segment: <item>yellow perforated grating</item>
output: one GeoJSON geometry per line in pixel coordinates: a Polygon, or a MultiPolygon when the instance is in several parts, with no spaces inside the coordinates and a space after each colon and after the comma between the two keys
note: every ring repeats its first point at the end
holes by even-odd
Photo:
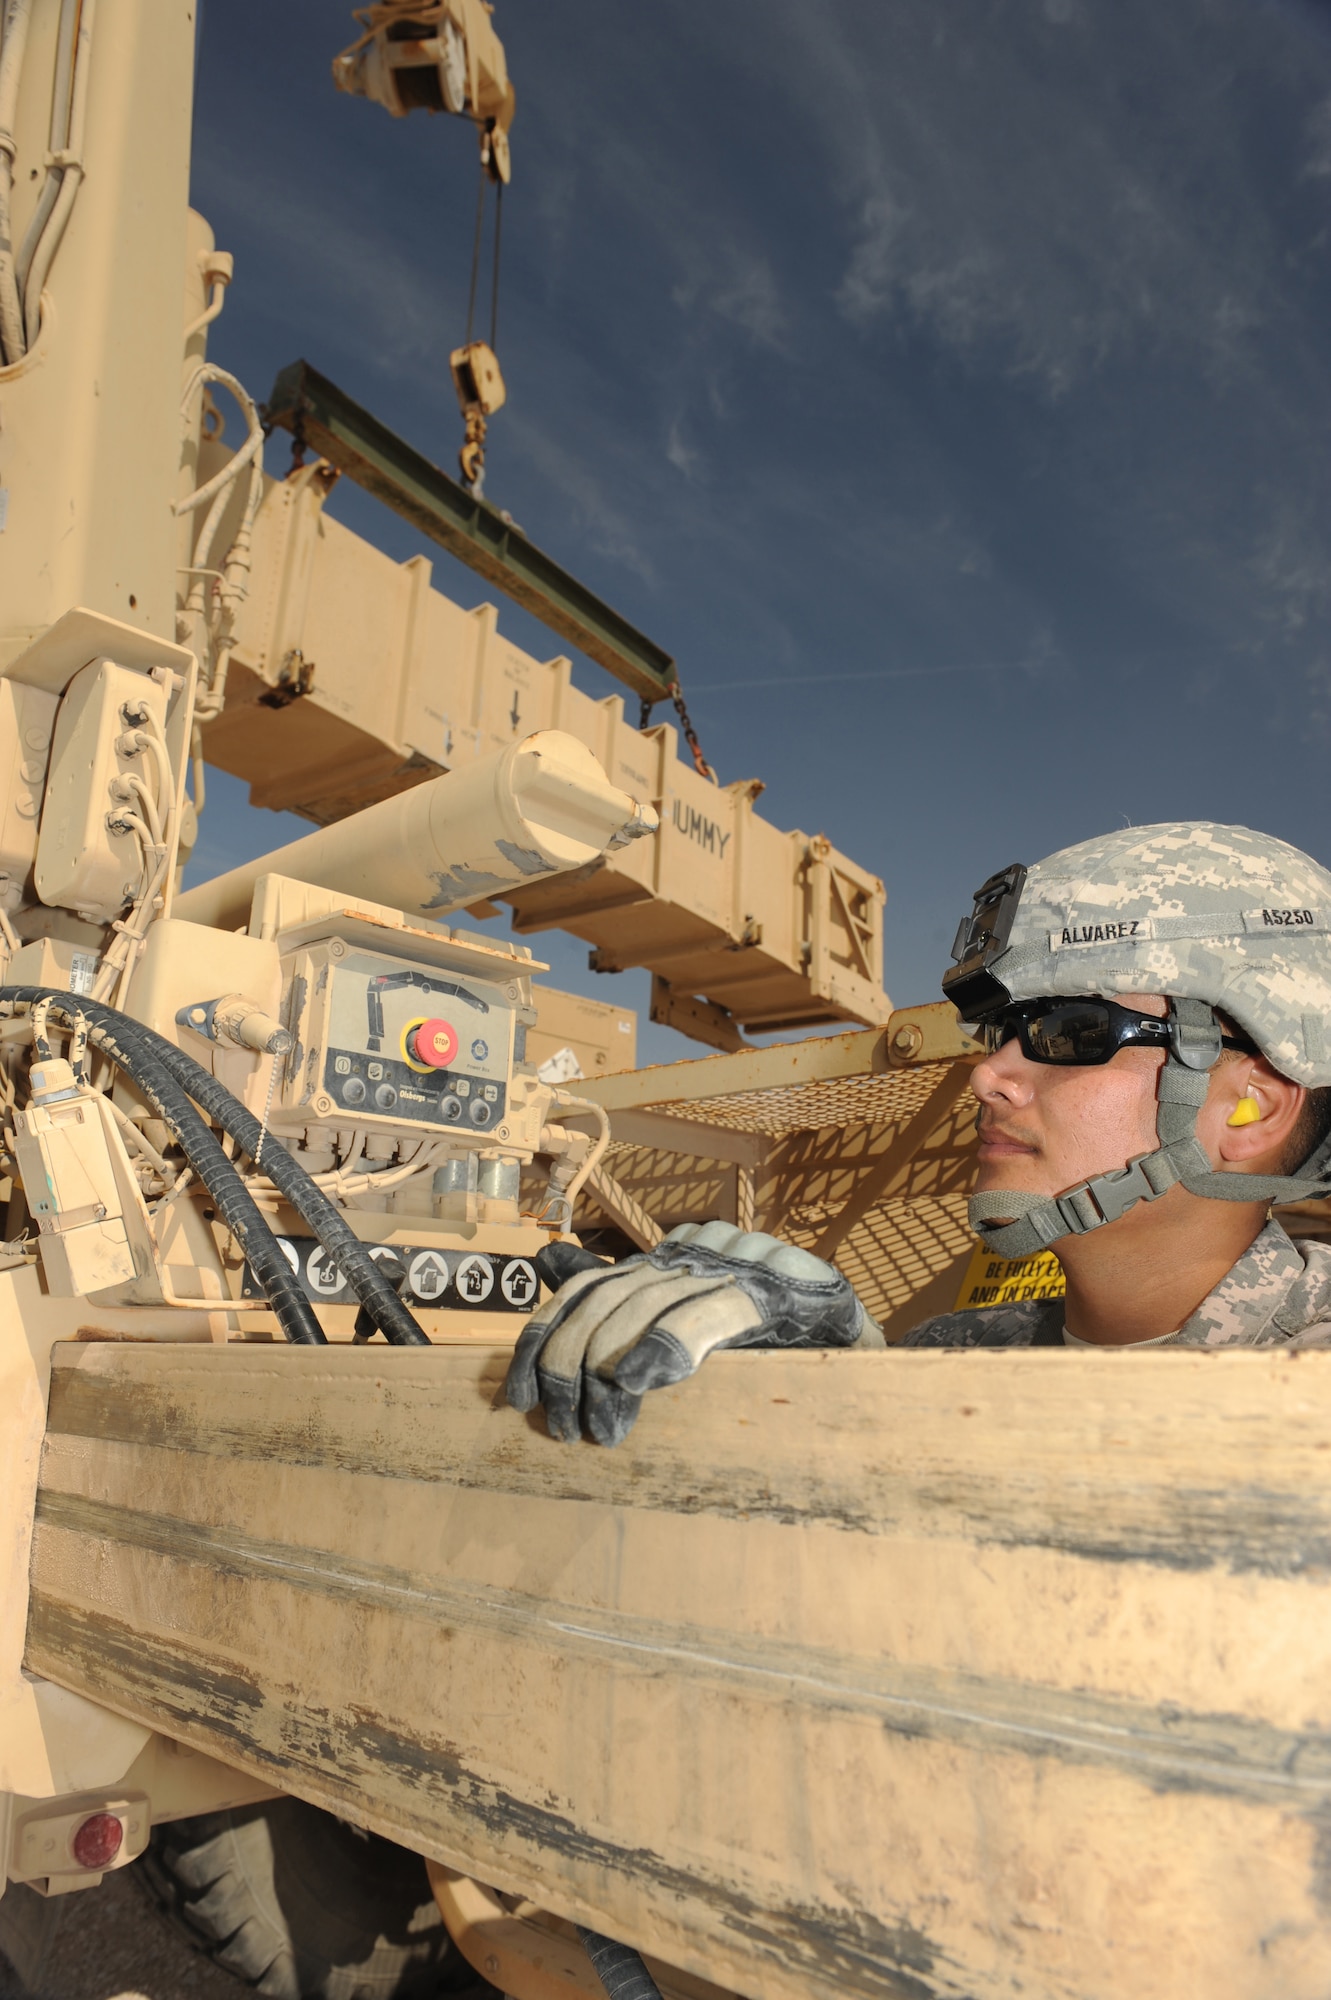
{"type": "MultiPolygon", "coordinates": [[[[937,1063],[877,1074],[655,1104],[654,1113],[765,1137],[764,1158],[753,1173],[622,1141],[612,1143],[606,1164],[628,1192],[666,1229],[683,1220],[736,1219],[745,1201],[746,1226],[764,1229],[812,1250],[867,1173],[871,1174],[947,1071],[937,1063]]],[[[871,1311],[897,1337],[927,1312],[950,1310],[974,1241],[967,1224],[966,1197],[973,1173],[974,1098],[966,1090],[892,1174],[890,1193],[857,1221],[831,1254],[871,1311]]],[[[579,1226],[596,1226],[596,1204],[580,1205],[579,1226]]]]}
{"type": "MultiPolygon", "coordinates": [[[[848,1278],[870,1312],[881,1321],[891,1317],[930,1282],[971,1252],[975,1242],[967,1224],[965,1191],[935,1197],[893,1200],[872,1209],[852,1230],[835,1252],[835,1264],[848,1278]]],[[[781,1225],[781,1235],[810,1250],[836,1210],[805,1208],[790,1211],[781,1225]]]]}
{"type": "Polygon", "coordinates": [[[935,1087],[945,1065],[929,1064],[874,1075],[828,1080],[682,1102],[664,1102],[650,1107],[661,1114],[686,1116],[694,1121],[774,1136],[832,1126],[872,1123],[897,1123],[911,1115],[935,1087]]]}

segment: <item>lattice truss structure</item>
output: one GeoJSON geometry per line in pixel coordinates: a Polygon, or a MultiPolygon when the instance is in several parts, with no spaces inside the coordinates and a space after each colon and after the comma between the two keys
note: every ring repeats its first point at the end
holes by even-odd
{"type": "MultiPolygon", "coordinates": [[[[951,1309],[975,1243],[966,1223],[966,1196],[973,1180],[976,1104],[968,1086],[969,1062],[953,1058],[881,1071],[657,1102],[610,1114],[614,1139],[604,1162],[608,1174],[584,1192],[574,1227],[594,1241],[610,1224],[641,1241],[643,1215],[662,1233],[682,1221],[717,1218],[780,1235],[836,1262],[894,1339],[930,1313],[951,1309]]],[[[665,1085],[678,1073],[711,1068],[704,1063],[671,1066],[656,1073],[665,1085]]],[[[864,1035],[866,1065],[879,1038],[864,1035]]]]}

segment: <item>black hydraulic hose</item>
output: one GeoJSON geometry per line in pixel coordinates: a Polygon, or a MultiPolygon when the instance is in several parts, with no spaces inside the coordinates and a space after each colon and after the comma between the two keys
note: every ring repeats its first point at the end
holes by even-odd
{"type": "Polygon", "coordinates": [[[22,1005],[49,1001],[51,1013],[72,1025],[80,1012],[88,1024],[89,1040],[117,1063],[154,1106],[179,1141],[189,1163],[215,1201],[220,1216],[240,1246],[274,1310],[287,1340],[295,1344],[324,1345],[326,1336],[266,1222],[217,1139],[178,1083],[127,1030],[137,1026],[117,1011],[62,991],[33,987],[0,987],[0,1000],[22,1005]]]}
{"type": "Polygon", "coordinates": [[[263,1171],[293,1208],[300,1214],[339,1269],[344,1272],[361,1305],[392,1345],[430,1345],[429,1337],[400,1298],[391,1274],[383,1271],[333,1203],[285,1148],[269,1134],[269,1143],[262,1147],[262,1162],[257,1161],[263,1129],[259,1120],[206,1070],[178,1048],[136,1023],[140,1034],[150,1036],[162,1061],[189,1093],[263,1171]]]}
{"type": "Polygon", "coordinates": [[[579,1937],[610,2000],[664,2000],[660,1990],[637,1952],[583,1926],[577,1926],[579,1937]]]}
{"type": "MultiPolygon", "coordinates": [[[[262,1147],[262,1169],[292,1207],[299,1213],[346,1278],[364,1308],[393,1345],[428,1345],[430,1339],[398,1296],[390,1277],[383,1272],[330,1200],[286,1149],[270,1135],[270,1144],[262,1147]]],[[[38,988],[0,988],[0,999],[17,998],[31,1003],[46,997],[63,1004],[52,1009],[71,1021],[79,1011],[91,1022],[101,1016],[113,1022],[122,1038],[141,1047],[253,1159],[262,1146],[263,1126],[210,1072],[143,1023],[92,1002],[38,988]]]]}

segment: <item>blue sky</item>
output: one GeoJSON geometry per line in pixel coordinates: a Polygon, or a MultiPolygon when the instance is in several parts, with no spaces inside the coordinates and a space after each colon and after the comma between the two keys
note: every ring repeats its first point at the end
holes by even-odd
{"type": "MultiPolygon", "coordinates": [[[[704,6],[497,0],[495,19],[518,91],[498,333],[510,404],[492,423],[487,492],[555,556],[674,653],[707,754],[725,780],[762,776],[768,818],[829,836],[888,888],[886,985],[898,1005],[933,997],[960,911],[986,874],[1128,821],[1212,817],[1269,829],[1331,863],[1326,776],[1331,732],[1331,9],[1280,0],[711,0],[704,6]]],[[[389,115],[334,92],[327,66],[355,29],[340,0],[205,0],[199,61],[193,196],[237,270],[210,352],[264,396],[280,366],[301,354],[446,467],[460,442],[446,354],[464,332],[477,173],[474,134],[462,120],[389,115]]],[[[306,829],[245,806],[243,788],[216,776],[192,880],[306,829]]],[[[590,976],[581,943],[533,937],[561,983],[645,1009],[645,975],[590,976]]],[[[342,483],[335,511],[399,558],[419,546],[401,522],[342,483]]],[[[470,605],[486,593],[471,575],[434,549],[436,584],[470,605]]],[[[543,658],[558,647],[506,606],[502,625],[543,658]]],[[[702,1050],[654,1029],[641,1044],[653,1060],[702,1050]]],[[[584,662],[579,683],[600,694],[615,684],[584,662]]]]}

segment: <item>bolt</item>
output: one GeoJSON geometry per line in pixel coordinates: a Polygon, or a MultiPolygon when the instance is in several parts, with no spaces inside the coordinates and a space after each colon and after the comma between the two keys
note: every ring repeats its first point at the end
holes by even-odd
{"type": "Polygon", "coordinates": [[[892,1047],[897,1056],[904,1060],[912,1058],[918,1054],[923,1044],[923,1032],[917,1024],[908,1023],[901,1026],[894,1034],[892,1040],[892,1047]]]}

